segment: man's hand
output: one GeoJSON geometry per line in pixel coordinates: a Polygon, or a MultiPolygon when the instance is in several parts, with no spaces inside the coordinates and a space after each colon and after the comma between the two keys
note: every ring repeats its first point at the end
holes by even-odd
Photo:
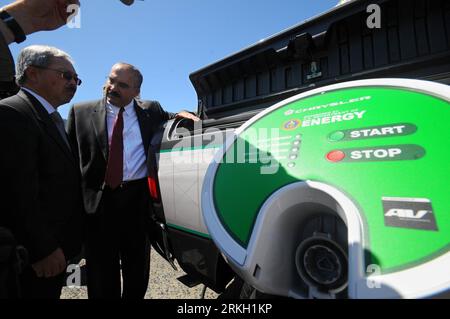
{"type": "Polygon", "coordinates": [[[57,248],[53,253],[41,260],[31,265],[36,274],[40,278],[44,277],[47,278],[56,276],[62,273],[66,268],[66,260],[63,252],[61,248],[57,248]]]}
{"type": "Polygon", "coordinates": [[[26,34],[30,34],[39,31],[56,29],[67,23],[67,18],[75,12],[67,10],[68,6],[73,4],[80,5],[79,0],[18,0],[2,8],[10,13],[20,25],[26,34]]]}
{"type": "Polygon", "coordinates": [[[196,116],[190,113],[185,111],[180,111],[182,112],[177,113],[176,118],[183,118],[190,119],[194,121],[198,121],[201,119],[196,116]]]}

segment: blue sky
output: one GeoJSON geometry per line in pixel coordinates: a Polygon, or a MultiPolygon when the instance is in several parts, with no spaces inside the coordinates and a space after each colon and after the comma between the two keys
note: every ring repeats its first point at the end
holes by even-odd
{"type": "MultiPolygon", "coordinates": [[[[101,98],[101,88],[111,67],[115,62],[122,61],[130,63],[138,67],[144,75],[144,81],[141,91],[142,99],[159,100],[166,110],[177,111],[181,109],[196,110],[197,104],[196,93],[189,80],[189,74],[212,63],[305,20],[330,9],[339,1],[335,0],[167,0],[153,0],[137,1],[130,7],[125,6],[117,0],[81,0],[81,27],[71,29],[65,26],[56,31],[37,33],[29,36],[25,43],[10,45],[15,59],[22,47],[33,44],[45,44],[57,47],[69,53],[76,62],[76,69],[83,83],[71,103],[101,98]]],[[[66,119],[71,104],[59,107],[60,114],[66,119]]],[[[0,7],[11,1],[0,0],[0,7]]]]}

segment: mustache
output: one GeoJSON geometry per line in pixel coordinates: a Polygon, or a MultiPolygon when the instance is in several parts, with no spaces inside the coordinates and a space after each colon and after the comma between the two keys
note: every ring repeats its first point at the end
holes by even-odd
{"type": "Polygon", "coordinates": [[[109,93],[108,91],[107,96],[109,96],[120,98],[121,97],[119,93],[112,91],[110,92],[109,93]]]}
{"type": "Polygon", "coordinates": [[[74,94],[76,93],[77,89],[77,87],[75,86],[69,86],[71,87],[66,87],[67,90],[74,94]]]}

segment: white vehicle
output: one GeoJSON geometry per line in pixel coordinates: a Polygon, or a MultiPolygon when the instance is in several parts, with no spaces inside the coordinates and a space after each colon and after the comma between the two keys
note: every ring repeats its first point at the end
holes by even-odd
{"type": "Polygon", "coordinates": [[[448,1],[361,1],[346,3],[196,72],[190,77],[198,95],[198,112],[202,120],[198,125],[186,120],[170,120],[152,140],[153,152],[149,158],[150,182],[158,231],[155,247],[171,264],[175,258],[187,274],[183,281],[190,286],[201,283],[225,296],[236,297],[278,296],[300,298],[419,298],[448,296],[450,289],[450,223],[447,181],[450,177],[448,164],[449,148],[441,144],[450,139],[445,120],[450,117],[450,6],[448,1]],[[380,30],[366,27],[367,5],[377,3],[385,14],[380,30]]]}

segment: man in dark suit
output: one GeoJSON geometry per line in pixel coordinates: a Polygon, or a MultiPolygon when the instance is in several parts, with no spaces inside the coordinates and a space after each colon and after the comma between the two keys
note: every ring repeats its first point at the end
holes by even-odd
{"type": "Polygon", "coordinates": [[[150,199],[147,180],[148,173],[146,165],[148,148],[153,133],[165,121],[176,116],[198,119],[187,111],[176,114],[165,112],[157,101],[141,102],[136,99],[139,95],[143,77],[138,69],[128,63],[118,63],[113,66],[104,89],[105,98],[97,101],[77,104],[71,109],[68,122],[68,132],[71,139],[77,146],[79,152],[85,208],[88,214],[87,223],[86,261],[88,277],[88,290],[89,298],[111,298],[140,299],[145,296],[149,278],[150,250],[148,234],[149,210],[150,199]],[[120,271],[122,269],[123,287],[121,290],[120,271]]]}
{"type": "Polygon", "coordinates": [[[64,123],[56,109],[71,100],[81,82],[74,69],[71,58],[65,53],[55,48],[43,46],[31,46],[22,50],[18,58],[17,65],[16,80],[21,89],[18,94],[0,101],[0,181],[0,226],[4,226],[12,231],[18,242],[28,250],[30,266],[25,269],[20,278],[21,295],[25,298],[59,298],[67,264],[71,259],[80,253],[82,237],[83,211],[78,161],[73,152],[77,149],[71,145],[64,129],[64,123]]]}

